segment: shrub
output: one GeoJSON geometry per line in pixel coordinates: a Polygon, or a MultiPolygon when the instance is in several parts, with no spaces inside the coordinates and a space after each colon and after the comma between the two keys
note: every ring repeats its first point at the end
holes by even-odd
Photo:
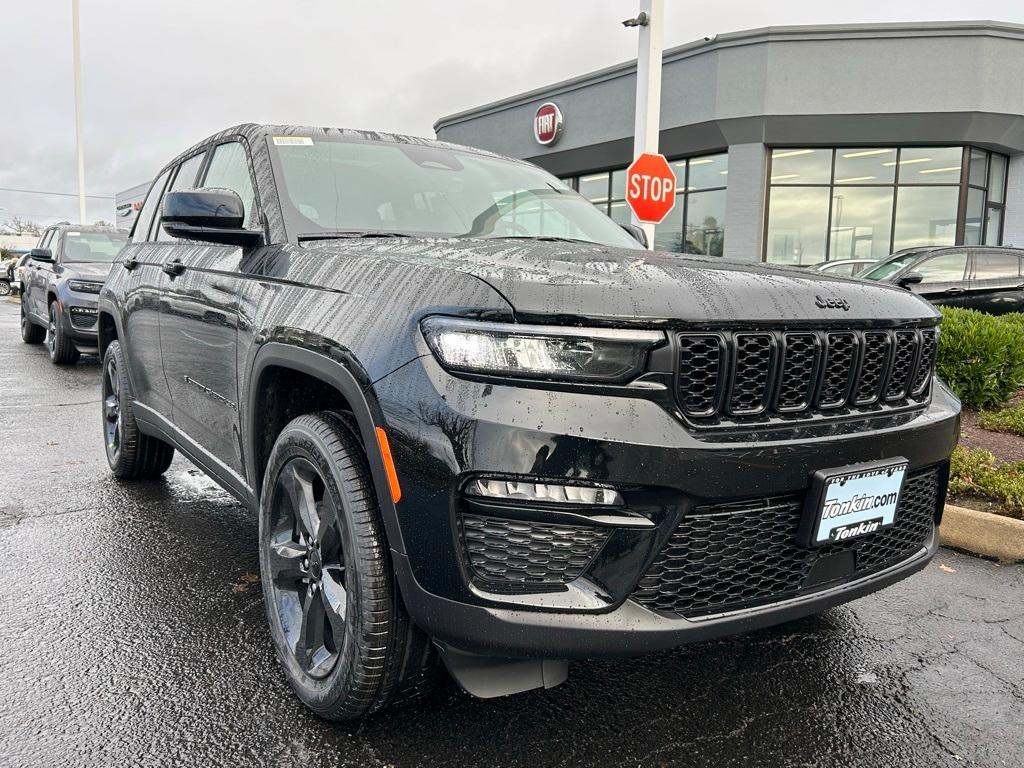
{"type": "Polygon", "coordinates": [[[987,430],[1020,435],[1024,436],[1024,403],[1020,403],[997,411],[985,411],[980,414],[979,421],[980,426],[987,430]]]}
{"type": "Polygon", "coordinates": [[[964,495],[972,495],[993,501],[1015,516],[1024,516],[1024,462],[1013,462],[998,464],[993,454],[983,449],[968,450],[959,445],[954,450],[951,460],[951,470],[949,486],[949,494],[953,496],[964,495]]]}
{"type": "Polygon", "coordinates": [[[942,307],[943,320],[938,352],[937,373],[958,396],[966,407],[975,409],[999,407],[1005,404],[1024,384],[1024,316],[1019,313],[997,317],[973,310],[942,307]]]}

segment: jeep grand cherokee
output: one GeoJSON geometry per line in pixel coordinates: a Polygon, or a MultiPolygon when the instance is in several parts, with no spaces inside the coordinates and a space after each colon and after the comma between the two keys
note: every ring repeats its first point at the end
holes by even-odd
{"type": "Polygon", "coordinates": [[[159,175],[100,298],[103,428],[109,465],[119,478],[157,477],[178,450],[258,513],[262,584],[273,641],[288,681],[304,703],[326,718],[354,718],[426,690],[440,659],[460,684],[475,695],[491,696],[557,684],[567,677],[567,659],[636,654],[795,619],[872,592],[923,568],[933,554],[959,416],[959,402],[934,375],[938,313],[903,289],[760,265],[651,253],[576,193],[534,166],[473,149],[399,136],[331,129],[243,125],[210,137],[173,160],[159,175]]]}

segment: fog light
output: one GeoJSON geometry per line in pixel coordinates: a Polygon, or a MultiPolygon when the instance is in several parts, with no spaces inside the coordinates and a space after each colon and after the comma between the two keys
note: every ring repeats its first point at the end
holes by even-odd
{"type": "Polygon", "coordinates": [[[624,504],[621,494],[612,489],[590,486],[553,484],[491,479],[475,479],[467,485],[465,492],[469,495],[494,499],[502,499],[572,504],[613,506],[624,504]]]}

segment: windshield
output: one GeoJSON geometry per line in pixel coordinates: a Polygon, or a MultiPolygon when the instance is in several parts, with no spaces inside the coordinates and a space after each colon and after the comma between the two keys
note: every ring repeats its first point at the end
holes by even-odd
{"type": "Polygon", "coordinates": [[[881,280],[885,280],[891,277],[918,258],[924,251],[911,251],[895,255],[878,265],[873,267],[858,275],[860,279],[881,280]]]}
{"type": "Polygon", "coordinates": [[[639,244],[607,216],[552,175],[532,166],[440,147],[411,144],[364,142],[302,137],[274,137],[269,141],[289,235],[299,238],[349,233],[383,233],[468,238],[565,238],[637,249],[639,244]]]}
{"type": "Polygon", "coordinates": [[[69,230],[64,235],[63,263],[98,262],[112,262],[126,242],[127,234],[115,232],[88,232],[69,230]]]}

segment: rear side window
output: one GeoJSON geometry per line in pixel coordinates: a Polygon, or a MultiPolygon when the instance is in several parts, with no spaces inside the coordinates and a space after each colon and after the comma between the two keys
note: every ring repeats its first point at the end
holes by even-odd
{"type": "MultiPolygon", "coordinates": [[[[178,171],[173,180],[168,187],[167,192],[185,189],[189,189],[195,186],[198,173],[206,153],[201,153],[187,160],[178,167],[178,171]]],[[[158,227],[155,238],[159,242],[172,241],[177,239],[163,231],[163,227],[158,227]]]]}
{"type": "Polygon", "coordinates": [[[975,272],[974,276],[976,280],[986,280],[1012,278],[1020,277],[1020,259],[1016,254],[1010,253],[988,252],[980,252],[975,254],[975,272]]]}
{"type": "Polygon", "coordinates": [[[244,227],[249,228],[254,223],[255,197],[249,170],[249,165],[244,147],[237,141],[216,146],[202,185],[208,188],[223,188],[235,191],[241,199],[244,207],[245,214],[244,227]]]}
{"type": "Polygon", "coordinates": [[[141,242],[145,241],[156,212],[169,172],[169,170],[160,176],[154,183],[151,188],[144,205],[137,218],[131,234],[131,242],[141,242]]]}
{"type": "Polygon", "coordinates": [[[927,283],[960,281],[964,279],[967,261],[967,252],[951,252],[953,253],[942,254],[928,259],[912,267],[912,271],[920,273],[923,277],[923,282],[927,283]]]}

